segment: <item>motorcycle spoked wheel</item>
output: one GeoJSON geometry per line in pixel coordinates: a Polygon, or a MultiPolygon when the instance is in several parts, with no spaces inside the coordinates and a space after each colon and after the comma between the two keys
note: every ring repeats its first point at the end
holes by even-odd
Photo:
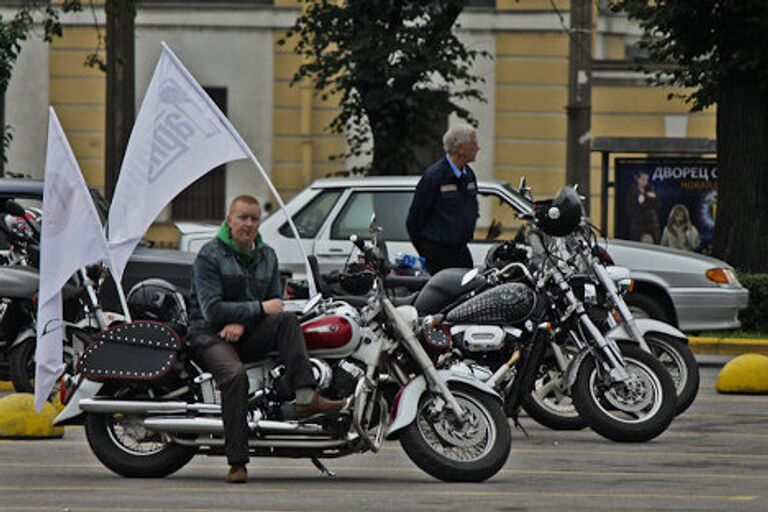
{"type": "Polygon", "coordinates": [[[159,478],[173,473],[187,464],[196,453],[196,448],[175,444],[163,440],[162,436],[143,427],[143,417],[138,415],[108,414],[87,413],[85,427],[86,436],[91,449],[102,464],[119,475],[131,478],[159,478]]]}
{"type": "Polygon", "coordinates": [[[620,348],[626,364],[626,369],[634,378],[635,386],[629,387],[624,383],[610,381],[604,371],[598,371],[594,357],[589,357],[584,360],[579,369],[572,390],[575,405],[579,413],[590,428],[607,439],[619,442],[643,442],[651,440],[664,432],[676,415],[676,396],[674,382],[664,366],[651,354],[633,345],[622,344],[620,348]]]}
{"type": "Polygon", "coordinates": [[[698,393],[700,382],[699,368],[695,358],[688,345],[677,339],[657,333],[646,333],[645,339],[651,351],[670,373],[676,388],[677,398],[677,415],[683,413],[694,401],[698,393]]]}
{"type": "Polygon", "coordinates": [[[564,374],[558,366],[553,353],[549,349],[541,361],[531,392],[526,394],[522,400],[522,407],[530,417],[540,424],[553,430],[566,431],[580,430],[587,426],[586,422],[580,416],[573,402],[572,394],[564,387],[564,374]]]}
{"type": "Polygon", "coordinates": [[[462,425],[456,424],[447,406],[433,419],[431,409],[437,396],[426,392],[420,399],[415,420],[404,429],[400,437],[401,445],[410,459],[425,472],[443,481],[468,482],[484,481],[497,473],[503,466],[508,458],[511,446],[511,431],[500,401],[474,388],[456,383],[449,383],[450,390],[469,417],[462,425]]]}

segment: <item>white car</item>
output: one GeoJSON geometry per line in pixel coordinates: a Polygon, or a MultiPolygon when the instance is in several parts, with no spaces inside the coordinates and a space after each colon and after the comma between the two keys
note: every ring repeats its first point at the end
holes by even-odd
{"type": "MultiPolygon", "coordinates": [[[[635,291],[626,298],[636,315],[657,318],[686,331],[732,329],[740,326],[737,315],[748,304],[748,291],[740,285],[729,265],[722,261],[702,255],[622,240],[608,240],[606,247],[616,265],[628,267],[636,284],[635,291]]],[[[387,240],[389,255],[393,258],[400,253],[416,255],[406,230],[406,218],[419,176],[395,177],[335,178],[318,180],[293,198],[285,207],[296,224],[305,252],[316,256],[322,273],[342,269],[352,254],[351,234],[366,238],[371,217],[374,212],[387,240]]],[[[515,234],[521,222],[516,218],[517,212],[529,210],[529,203],[516,189],[501,181],[478,181],[480,214],[474,240],[469,245],[475,264],[483,263],[486,253],[492,245],[515,234]]],[[[292,272],[295,279],[305,275],[304,261],[283,212],[279,209],[262,222],[260,229],[263,239],[275,249],[282,269],[292,272]]],[[[180,250],[196,250],[214,235],[219,226],[201,228],[197,225],[181,233],[180,250]]]]}

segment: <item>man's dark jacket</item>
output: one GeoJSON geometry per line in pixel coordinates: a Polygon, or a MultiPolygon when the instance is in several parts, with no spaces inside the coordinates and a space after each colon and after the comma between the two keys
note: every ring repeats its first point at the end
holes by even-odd
{"type": "Polygon", "coordinates": [[[457,247],[465,245],[472,239],[478,217],[477,182],[474,172],[469,166],[465,166],[466,174],[457,179],[451,168],[446,155],[426,170],[417,186],[407,219],[407,227],[410,239],[418,251],[422,241],[440,246],[457,247]]]}
{"type": "Polygon", "coordinates": [[[281,291],[277,258],[274,250],[258,238],[254,250],[249,253],[243,253],[230,241],[228,228],[225,223],[216,238],[205,244],[199,252],[193,266],[193,271],[190,306],[190,329],[192,334],[202,331],[217,332],[227,324],[232,323],[244,324],[247,330],[263,317],[262,301],[281,297],[281,291]]]}

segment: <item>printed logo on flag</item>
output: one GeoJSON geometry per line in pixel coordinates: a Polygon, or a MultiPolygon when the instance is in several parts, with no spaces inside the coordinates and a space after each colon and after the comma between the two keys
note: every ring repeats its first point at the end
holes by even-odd
{"type": "Polygon", "coordinates": [[[173,79],[166,79],[161,86],[159,96],[159,112],[155,118],[148,176],[148,182],[153,183],[162,176],[165,170],[190,150],[192,140],[201,136],[208,139],[220,133],[218,121],[208,108],[202,106],[185,92],[173,79]]]}
{"type": "Polygon", "coordinates": [[[57,212],[56,215],[44,216],[43,222],[47,237],[54,237],[63,232],[68,224],[72,213],[69,205],[72,199],[77,193],[75,186],[70,180],[60,174],[52,173],[44,178],[52,182],[52,186],[47,188],[46,192],[51,192],[44,197],[45,207],[46,211],[57,212]]]}

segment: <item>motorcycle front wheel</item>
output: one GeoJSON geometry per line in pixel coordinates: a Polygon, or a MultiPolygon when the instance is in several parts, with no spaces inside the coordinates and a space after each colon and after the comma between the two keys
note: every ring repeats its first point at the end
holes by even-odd
{"type": "Polygon", "coordinates": [[[677,396],[677,414],[684,412],[694,401],[698,393],[700,378],[698,364],[688,345],[676,339],[657,333],[647,333],[644,338],[651,351],[670,373],[676,388],[677,396]]]}
{"type": "Polygon", "coordinates": [[[441,409],[434,406],[443,400],[436,395],[426,393],[420,398],[416,419],[401,433],[400,442],[408,457],[425,472],[443,481],[470,482],[484,481],[497,473],[505,464],[511,448],[511,431],[500,401],[474,388],[465,385],[449,383],[451,391],[468,416],[462,423],[457,421],[446,404],[441,409]]]}
{"type": "Polygon", "coordinates": [[[87,413],[85,424],[86,436],[91,449],[101,463],[114,472],[124,477],[139,478],[154,478],[163,477],[173,473],[188,463],[196,452],[195,448],[167,442],[160,435],[143,427],[143,417],[135,415],[113,414],[101,414],[87,413]]]}
{"type": "Polygon", "coordinates": [[[622,382],[611,379],[607,372],[597,367],[595,358],[589,357],[584,360],[579,369],[572,390],[575,405],[580,415],[595,432],[611,440],[621,442],[643,442],[651,440],[665,431],[676,414],[676,394],[674,382],[666,369],[655,357],[636,346],[622,345],[621,351],[626,363],[626,370],[631,376],[630,382],[622,382]]]}
{"type": "Polygon", "coordinates": [[[568,431],[583,429],[587,424],[580,416],[574,405],[570,391],[564,388],[564,374],[558,366],[554,355],[551,350],[548,350],[541,362],[533,384],[533,389],[523,397],[522,405],[527,414],[540,424],[551,429],[568,431]]]}

